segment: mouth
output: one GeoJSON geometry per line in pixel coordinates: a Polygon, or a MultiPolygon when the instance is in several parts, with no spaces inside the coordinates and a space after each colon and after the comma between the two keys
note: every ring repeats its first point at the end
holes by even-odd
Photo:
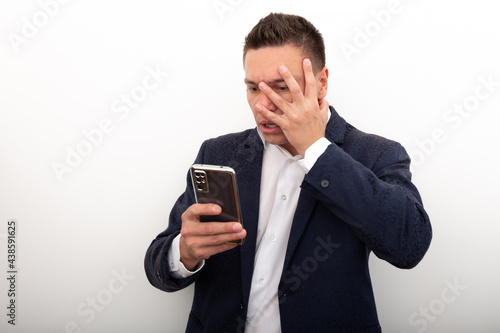
{"type": "Polygon", "coordinates": [[[260,123],[260,128],[263,134],[269,134],[267,135],[277,134],[281,133],[281,128],[276,124],[268,121],[264,121],[260,123]]]}

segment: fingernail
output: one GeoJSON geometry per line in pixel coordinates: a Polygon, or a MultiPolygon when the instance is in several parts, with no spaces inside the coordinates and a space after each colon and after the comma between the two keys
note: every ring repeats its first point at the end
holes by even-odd
{"type": "Polygon", "coordinates": [[[279,67],[279,71],[282,73],[285,73],[287,70],[286,66],[282,65],[279,67]]]}
{"type": "Polygon", "coordinates": [[[265,83],[261,82],[260,84],[259,82],[259,89],[263,91],[265,91],[267,89],[267,85],[265,83]]]}
{"type": "Polygon", "coordinates": [[[311,65],[311,63],[310,59],[306,58],[305,60],[305,64],[307,65],[311,65]]]}
{"type": "Polygon", "coordinates": [[[233,225],[233,231],[238,231],[242,230],[242,227],[240,223],[237,223],[233,225]]]}
{"type": "Polygon", "coordinates": [[[256,110],[258,111],[262,111],[262,106],[259,104],[258,103],[255,107],[256,110]]]}

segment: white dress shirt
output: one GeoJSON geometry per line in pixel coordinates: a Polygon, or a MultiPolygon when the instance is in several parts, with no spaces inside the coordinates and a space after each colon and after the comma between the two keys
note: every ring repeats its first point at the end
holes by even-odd
{"type": "MultiPolygon", "coordinates": [[[[308,148],[303,159],[301,155],[293,156],[287,151],[279,146],[270,144],[266,142],[259,130],[259,134],[264,144],[258,227],[254,270],[252,280],[247,315],[247,323],[245,327],[245,333],[277,333],[281,331],[278,295],[278,287],[281,277],[293,218],[297,205],[300,192],[300,187],[305,175],[315,163],[318,158],[326,149],[330,143],[325,137],[321,138],[308,148]]],[[[200,262],[195,271],[188,271],[180,261],[179,234],[173,241],[169,250],[168,258],[172,275],[177,278],[185,278],[194,274],[203,268],[204,260],[200,262]]]]}
{"type": "Polygon", "coordinates": [[[280,281],[290,232],[293,218],[297,205],[300,192],[300,185],[305,175],[306,171],[302,165],[304,161],[300,155],[294,157],[287,151],[279,146],[266,143],[263,158],[259,214],[255,260],[247,316],[247,323],[245,327],[245,332],[264,332],[268,333],[281,332],[278,297],[278,286],[280,281]]]}

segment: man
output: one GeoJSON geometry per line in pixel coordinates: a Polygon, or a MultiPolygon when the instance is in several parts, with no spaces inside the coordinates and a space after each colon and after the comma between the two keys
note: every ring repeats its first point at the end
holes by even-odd
{"type": "Polygon", "coordinates": [[[145,269],[149,280],[156,288],[171,292],[195,283],[195,292],[186,332],[380,332],[368,268],[368,258],[371,250],[379,257],[400,268],[412,268],[421,260],[428,248],[431,238],[431,226],[417,190],[411,182],[408,156],[401,144],[376,136],[363,133],[346,122],[325,100],[329,73],[326,65],[322,35],[304,18],[292,15],[271,14],[259,21],[246,38],[243,57],[248,101],[256,120],[257,128],[212,139],[203,143],[195,163],[226,165],[234,168],[237,175],[244,227],[238,222],[200,222],[200,215],[218,215],[220,207],[213,204],[196,204],[189,175],[186,190],[173,207],[168,228],[153,241],[146,254],[145,269]],[[247,239],[241,247],[226,242],[243,238],[247,239]]]}

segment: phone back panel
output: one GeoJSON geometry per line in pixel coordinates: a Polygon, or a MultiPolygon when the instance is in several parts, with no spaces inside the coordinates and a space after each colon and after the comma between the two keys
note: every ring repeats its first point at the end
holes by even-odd
{"type": "Polygon", "coordinates": [[[212,221],[221,222],[233,222],[237,221],[242,222],[241,218],[236,180],[234,170],[228,167],[201,165],[194,165],[190,168],[194,191],[196,196],[197,203],[214,203],[218,205],[222,208],[221,214],[213,216],[201,216],[202,222],[212,221]]]}

